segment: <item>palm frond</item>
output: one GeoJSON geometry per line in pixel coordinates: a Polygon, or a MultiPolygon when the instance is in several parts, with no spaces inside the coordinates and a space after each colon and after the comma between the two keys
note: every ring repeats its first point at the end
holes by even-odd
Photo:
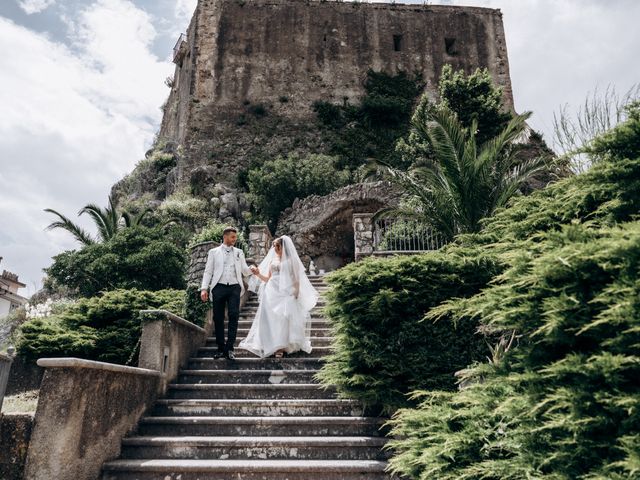
{"type": "Polygon", "coordinates": [[[52,209],[44,209],[45,212],[53,214],[57,216],[59,220],[53,222],[46,227],[45,230],[50,230],[58,228],[66,230],[73,235],[75,239],[84,245],[90,245],[95,243],[95,241],[88,232],[78,225],[62,214],[52,209]]]}
{"type": "Polygon", "coordinates": [[[79,216],[86,214],[90,216],[96,225],[99,237],[103,242],[111,238],[113,229],[110,226],[108,216],[103,211],[101,207],[95,204],[86,204],[78,213],[79,216]]]}

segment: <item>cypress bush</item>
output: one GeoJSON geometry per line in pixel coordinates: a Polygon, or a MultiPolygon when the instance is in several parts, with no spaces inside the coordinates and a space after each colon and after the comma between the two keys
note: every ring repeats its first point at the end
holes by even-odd
{"type": "Polygon", "coordinates": [[[151,291],[119,289],[107,292],[95,297],[81,299],[61,313],[49,317],[32,319],[22,324],[17,350],[20,355],[33,361],[41,357],[65,357],[69,356],[121,364],[137,364],[138,343],[141,332],[141,320],[139,311],[145,309],[163,309],[180,314],[184,307],[184,290],[169,290],[151,291]]]}
{"type": "Polygon", "coordinates": [[[627,138],[635,117],[630,114],[630,120],[592,144],[608,154],[609,159],[598,164],[585,174],[565,179],[525,197],[519,197],[486,221],[481,233],[459,236],[455,242],[436,253],[389,259],[371,259],[347,266],[327,277],[332,289],[328,295],[327,313],[334,327],[336,336],[334,352],[327,360],[318,377],[326,384],[335,384],[343,395],[392,410],[401,405],[415,405],[417,399],[406,395],[417,390],[452,389],[455,385],[453,373],[472,362],[492,355],[485,343],[493,344],[500,331],[494,333],[482,316],[491,316],[491,309],[468,312],[465,306],[474,295],[500,282],[505,271],[545,252],[551,245],[545,238],[560,234],[566,226],[583,224],[593,230],[631,221],[640,211],[640,150],[626,148],[637,157],[623,158],[611,153],[623,151],[619,146],[620,132],[627,138]],[[473,335],[479,329],[485,335],[473,335]]]}
{"type": "Polygon", "coordinates": [[[405,438],[392,444],[399,454],[391,461],[395,470],[416,479],[512,479],[533,478],[566,479],[633,479],[640,475],[640,222],[631,222],[619,227],[593,229],[586,225],[573,225],[542,237],[546,247],[541,255],[530,255],[524,250],[496,284],[447,312],[454,318],[481,317],[484,324],[493,332],[515,332],[517,344],[492,363],[478,364],[466,374],[472,385],[458,393],[424,392],[415,394],[422,402],[419,408],[400,410],[393,421],[395,435],[405,438]]]}
{"type": "Polygon", "coordinates": [[[493,256],[478,249],[460,249],[450,254],[434,253],[425,255],[384,259],[367,259],[356,264],[351,264],[330,275],[327,312],[335,330],[334,353],[328,357],[318,377],[324,382],[337,385],[343,396],[356,398],[370,405],[382,406],[389,411],[406,403],[406,392],[417,389],[454,389],[455,383],[454,372],[481,358],[488,352],[484,339],[475,334],[476,321],[464,321],[456,324],[443,320],[439,322],[420,321],[426,312],[447,298],[469,296],[479,291],[497,271],[498,266],[493,256]]]}
{"type": "Polygon", "coordinates": [[[640,477],[640,254],[640,117],[634,109],[627,121],[592,142],[588,149],[604,158],[587,173],[565,180],[525,198],[520,198],[487,222],[482,233],[463,237],[452,248],[481,244],[494,253],[504,270],[476,295],[461,299],[450,298],[427,312],[426,319],[459,322],[476,318],[483,333],[509,340],[499,343],[489,362],[478,362],[465,369],[466,387],[458,392],[415,390],[411,396],[420,406],[399,410],[391,423],[396,440],[390,446],[397,451],[391,462],[393,470],[414,479],[633,479],[640,477]]]}

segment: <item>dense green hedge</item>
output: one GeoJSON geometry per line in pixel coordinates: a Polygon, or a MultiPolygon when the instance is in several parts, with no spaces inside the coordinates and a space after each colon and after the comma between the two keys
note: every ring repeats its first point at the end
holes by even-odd
{"type": "MultiPolygon", "coordinates": [[[[459,297],[469,297],[498,280],[505,269],[522,262],[525,257],[543,254],[545,248],[544,235],[559,232],[567,225],[583,223],[595,228],[628,221],[640,212],[640,161],[618,158],[613,154],[618,137],[612,136],[608,142],[593,142],[610,157],[585,174],[560,181],[527,197],[521,197],[487,221],[484,230],[478,234],[462,236],[438,253],[398,259],[372,259],[345,267],[328,278],[332,286],[327,311],[336,331],[336,349],[321,371],[320,377],[324,382],[336,384],[342,394],[392,409],[401,404],[405,394],[415,390],[453,387],[452,371],[462,367],[469,358],[479,359],[485,339],[471,335],[475,327],[487,328],[479,319],[492,312],[460,311],[437,306],[453,298],[451,305],[465,306],[467,302],[459,297]],[[439,314],[420,323],[425,314],[439,314]],[[439,324],[431,325],[435,318],[439,318],[439,324]],[[464,331],[455,333],[456,325],[464,331]]],[[[629,124],[619,126],[620,131],[629,131],[629,124]]]]}
{"type": "Polygon", "coordinates": [[[518,254],[513,266],[502,277],[500,282],[461,305],[453,306],[454,318],[465,318],[471,313],[477,314],[492,331],[517,332],[517,343],[493,364],[479,364],[468,372],[468,379],[476,383],[458,393],[424,393],[421,408],[401,410],[394,420],[394,434],[406,438],[394,444],[400,454],[391,461],[395,469],[416,479],[514,479],[531,478],[576,479],[631,479],[640,476],[640,284],[640,223],[632,222],[618,228],[594,229],[584,225],[567,226],[562,233],[546,234],[542,239],[547,246],[541,255],[518,254]]]}
{"type": "Polygon", "coordinates": [[[336,336],[336,352],[329,357],[319,376],[324,382],[337,385],[342,394],[391,410],[405,403],[405,393],[417,389],[451,389],[456,386],[453,373],[475,360],[483,358],[488,352],[484,339],[475,335],[476,321],[464,321],[456,325],[444,320],[439,322],[421,321],[424,314],[444,300],[454,296],[468,296],[478,292],[499,269],[494,257],[478,249],[460,249],[452,254],[434,253],[426,255],[385,259],[369,259],[345,267],[329,276],[328,280],[332,288],[329,293],[327,312],[334,325],[336,336]]]}
{"type": "Polygon", "coordinates": [[[102,291],[108,290],[136,288],[142,290],[157,290],[173,288],[181,289],[185,287],[184,275],[186,264],[186,256],[184,250],[173,243],[161,228],[131,227],[119,231],[110,239],[104,242],[85,246],[80,250],[67,251],[53,257],[53,264],[45,270],[47,274],[46,286],[55,292],[60,286],[64,286],[81,296],[90,297],[98,294],[102,291]]]}
{"type": "Polygon", "coordinates": [[[43,357],[57,357],[70,356],[122,364],[137,364],[137,346],[141,331],[141,323],[139,311],[143,309],[164,309],[180,314],[184,308],[184,290],[163,290],[159,291],[125,290],[120,289],[103,293],[99,296],[80,300],[61,313],[42,319],[32,319],[22,325],[17,348],[19,354],[31,360],[43,357]]]}
{"type": "Polygon", "coordinates": [[[590,171],[520,199],[488,221],[483,233],[459,239],[458,245],[484,245],[496,254],[506,269],[478,294],[465,299],[447,300],[426,315],[431,320],[440,318],[458,322],[477,317],[482,331],[514,342],[494,351],[491,362],[478,363],[465,370],[469,386],[459,392],[414,391],[414,400],[421,400],[420,408],[400,410],[393,421],[397,456],[392,459],[393,469],[414,479],[432,479],[636,479],[640,474],[640,279],[640,117],[635,110],[627,121],[591,143],[589,148],[601,160],[590,171]]]}

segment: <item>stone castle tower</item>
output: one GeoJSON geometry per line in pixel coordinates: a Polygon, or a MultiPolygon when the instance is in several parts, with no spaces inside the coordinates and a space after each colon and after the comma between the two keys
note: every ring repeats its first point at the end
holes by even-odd
{"type": "Polygon", "coordinates": [[[257,157],[269,157],[296,149],[322,151],[321,141],[309,124],[314,115],[312,104],[317,100],[356,103],[364,92],[363,82],[369,69],[395,74],[401,71],[421,74],[427,91],[435,95],[440,72],[445,63],[469,72],[478,67],[487,67],[497,84],[503,87],[505,106],[513,107],[507,52],[501,12],[494,9],[468,7],[301,0],[200,0],[187,32],[178,42],[174,51],[175,73],[159,136],[183,146],[178,166],[171,177],[175,186],[190,184],[195,174],[209,182],[232,185],[238,173],[257,157]]]}

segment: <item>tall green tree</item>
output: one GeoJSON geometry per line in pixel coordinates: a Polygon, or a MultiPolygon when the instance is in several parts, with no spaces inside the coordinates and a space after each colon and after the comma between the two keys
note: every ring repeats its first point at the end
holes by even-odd
{"type": "Polygon", "coordinates": [[[345,185],[348,181],[349,175],[347,171],[337,169],[337,158],[318,154],[313,154],[301,157],[296,154],[289,154],[287,158],[279,157],[266,161],[260,166],[250,170],[248,174],[248,185],[254,208],[261,217],[267,220],[270,227],[274,230],[281,212],[290,207],[296,198],[304,198],[310,195],[325,195],[345,185]]]}
{"type": "Polygon", "coordinates": [[[151,210],[146,208],[136,215],[126,211],[119,211],[116,206],[112,196],[109,196],[107,207],[101,207],[93,203],[85,205],[79,212],[78,216],[85,214],[89,215],[92,219],[97,229],[98,233],[97,239],[92,237],[90,233],[64,215],[53,209],[46,209],[43,211],[53,214],[59,218],[46,227],[48,231],[56,228],[60,228],[67,231],[73,235],[75,239],[85,246],[106,241],[112,238],[119,229],[129,227],[141,225],[143,219],[151,210]]]}
{"type": "Polygon", "coordinates": [[[402,157],[404,165],[413,165],[418,164],[433,154],[432,149],[415,124],[425,124],[437,110],[448,109],[454,112],[463,127],[470,128],[474,120],[476,121],[476,142],[481,144],[498,135],[507,125],[513,116],[504,106],[502,88],[496,85],[487,69],[477,69],[468,75],[462,70],[454,71],[451,65],[445,65],[442,70],[438,86],[438,100],[436,101],[426,93],[422,95],[413,113],[411,120],[412,125],[406,138],[401,139],[397,142],[396,149],[402,157]]]}
{"type": "Polygon", "coordinates": [[[421,165],[407,171],[379,162],[394,181],[406,191],[411,208],[400,207],[384,210],[382,214],[398,214],[413,217],[419,217],[447,239],[451,239],[459,233],[479,232],[482,219],[492,215],[497,208],[505,206],[508,200],[516,194],[523,183],[546,166],[543,158],[523,160],[518,154],[521,147],[516,141],[524,132],[530,112],[513,117],[497,135],[480,145],[477,138],[478,120],[472,119],[470,127],[466,128],[450,108],[443,106],[432,110],[429,116],[414,122],[413,126],[423,142],[430,146],[432,153],[421,165]]]}

